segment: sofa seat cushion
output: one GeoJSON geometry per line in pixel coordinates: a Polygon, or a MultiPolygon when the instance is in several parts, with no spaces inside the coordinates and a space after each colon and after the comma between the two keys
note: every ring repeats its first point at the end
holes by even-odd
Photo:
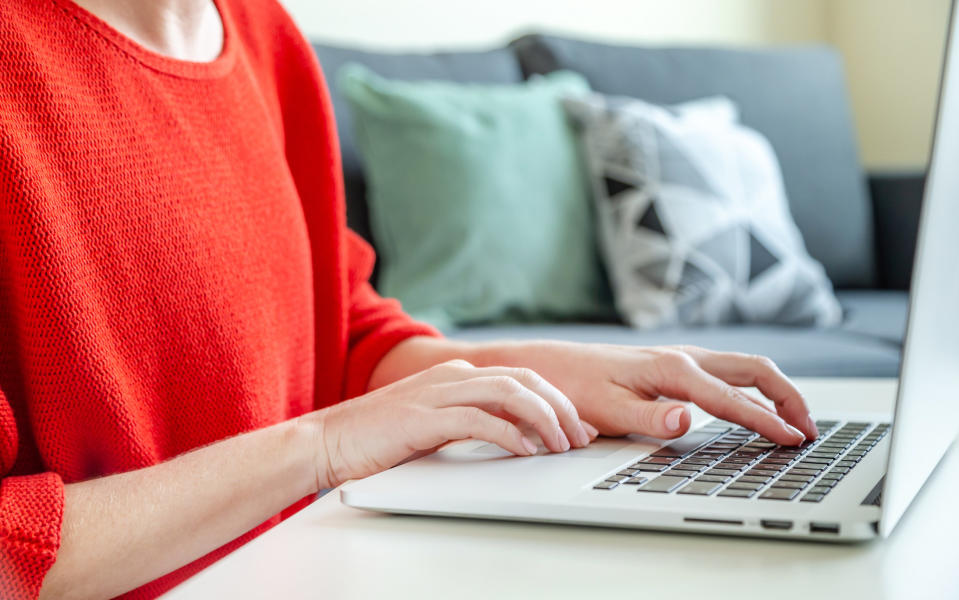
{"type": "Polygon", "coordinates": [[[847,334],[860,336],[881,341],[898,348],[902,345],[906,326],[908,307],[908,292],[903,291],[885,290],[851,291],[847,290],[836,293],[844,312],[841,330],[847,334]]]}
{"type": "Polygon", "coordinates": [[[522,326],[467,328],[445,332],[451,338],[464,341],[555,339],[580,342],[646,346],[688,344],[721,351],[733,351],[770,356],[789,376],[897,377],[900,353],[898,346],[883,340],[838,329],[829,330],[755,325],[744,325],[702,328],[675,328],[650,331],[640,331],[616,324],[555,324],[522,326]]]}

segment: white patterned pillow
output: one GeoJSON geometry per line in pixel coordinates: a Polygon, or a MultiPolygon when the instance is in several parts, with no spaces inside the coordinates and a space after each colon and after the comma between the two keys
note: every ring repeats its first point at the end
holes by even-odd
{"type": "Polygon", "coordinates": [[[567,110],[580,126],[580,134],[593,179],[600,234],[618,311],[633,327],[652,328],[673,325],[708,325],[730,322],[757,322],[831,327],[841,321],[841,309],[822,266],[808,255],[799,231],[790,214],[778,162],[770,144],[761,134],[738,123],[738,108],[728,98],[710,98],[670,107],[657,106],[635,99],[597,95],[564,101],[567,110]]]}

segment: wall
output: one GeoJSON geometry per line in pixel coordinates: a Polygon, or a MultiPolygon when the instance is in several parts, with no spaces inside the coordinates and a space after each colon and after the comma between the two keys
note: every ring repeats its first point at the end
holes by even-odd
{"type": "Polygon", "coordinates": [[[850,76],[849,82],[864,163],[873,167],[886,168],[924,167],[928,158],[949,10],[949,0],[838,0],[828,6],[829,36],[844,54],[850,76]]]}
{"type": "Polygon", "coordinates": [[[468,3],[443,0],[282,0],[309,37],[349,45],[383,49],[425,50],[496,46],[530,30],[544,30],[622,42],[754,45],[803,42],[828,42],[836,45],[844,54],[863,160],[868,168],[922,168],[927,160],[933,111],[950,0],[588,0],[488,0],[468,3]]]}
{"type": "Polygon", "coordinates": [[[542,29],[627,41],[709,42],[759,44],[781,40],[824,39],[827,33],[825,22],[825,0],[487,0],[480,2],[463,2],[439,0],[285,0],[285,4],[308,35],[327,40],[383,48],[423,49],[498,45],[527,30],[542,29]]]}

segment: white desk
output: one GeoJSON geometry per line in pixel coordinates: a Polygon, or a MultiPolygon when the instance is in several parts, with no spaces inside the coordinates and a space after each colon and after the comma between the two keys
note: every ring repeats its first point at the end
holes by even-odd
{"type": "MultiPolygon", "coordinates": [[[[789,598],[959,599],[959,444],[955,444],[888,540],[853,546],[566,526],[381,515],[342,506],[337,492],[330,493],[290,519],[170,592],[169,599],[230,598],[417,598],[574,598],[578,600],[597,598],[789,598]]],[[[896,382],[889,380],[799,380],[813,406],[881,410],[892,405],[896,382]]]]}

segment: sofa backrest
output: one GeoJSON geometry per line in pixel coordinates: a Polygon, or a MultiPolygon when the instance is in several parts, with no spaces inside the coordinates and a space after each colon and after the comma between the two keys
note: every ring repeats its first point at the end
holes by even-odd
{"type": "Polygon", "coordinates": [[[567,68],[585,75],[596,92],[627,95],[655,103],[670,104],[713,95],[726,95],[738,104],[743,122],[768,137],[780,160],[791,210],[811,254],[823,264],[833,283],[840,288],[870,287],[876,283],[872,209],[858,155],[842,64],[837,52],[825,46],[802,46],[755,50],[711,48],[660,48],[619,46],[544,35],[528,35],[512,43],[526,76],[567,68]]]}
{"type": "Polygon", "coordinates": [[[365,51],[321,44],[312,44],[331,92],[341,149],[345,183],[348,223],[351,228],[372,243],[366,200],[366,189],[361,160],[353,141],[352,120],[347,101],[339,94],[336,77],[340,67],[350,62],[363,64],[382,76],[396,79],[413,80],[435,79],[460,82],[491,83],[517,83],[524,79],[514,51],[506,48],[483,52],[431,53],[384,53],[365,51]]]}

